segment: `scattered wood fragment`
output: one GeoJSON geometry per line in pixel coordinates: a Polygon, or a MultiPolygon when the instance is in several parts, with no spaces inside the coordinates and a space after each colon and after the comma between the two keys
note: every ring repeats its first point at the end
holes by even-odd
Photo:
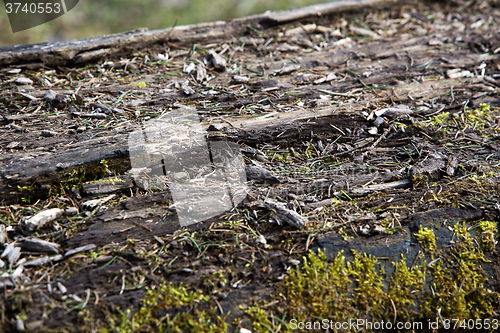
{"type": "Polygon", "coordinates": [[[209,56],[211,57],[211,61],[214,68],[218,71],[225,71],[226,69],[227,63],[225,59],[223,58],[212,49],[211,48],[208,52],[209,56]]]}
{"type": "Polygon", "coordinates": [[[48,210],[42,211],[38,213],[34,216],[29,219],[25,223],[27,230],[32,231],[36,230],[43,227],[44,225],[57,219],[64,214],[64,209],[54,208],[48,210]]]}
{"type": "Polygon", "coordinates": [[[264,206],[271,210],[274,214],[273,217],[279,225],[286,224],[293,226],[298,229],[302,229],[306,226],[308,221],[307,218],[302,216],[296,212],[285,207],[285,203],[281,203],[269,198],[265,201],[264,206]]]}
{"type": "Polygon", "coordinates": [[[58,254],[60,250],[60,244],[47,241],[36,238],[23,238],[20,244],[21,248],[26,251],[37,252],[41,252],[53,254],[58,254]]]}
{"type": "Polygon", "coordinates": [[[106,178],[93,182],[82,184],[83,191],[87,194],[90,195],[108,194],[126,190],[133,187],[134,185],[133,181],[130,176],[117,176],[106,178]]]}
{"type": "Polygon", "coordinates": [[[64,258],[66,258],[79,253],[91,250],[96,248],[96,245],[94,244],[90,244],[83,246],[73,249],[66,251],[64,255],[64,258]]]}

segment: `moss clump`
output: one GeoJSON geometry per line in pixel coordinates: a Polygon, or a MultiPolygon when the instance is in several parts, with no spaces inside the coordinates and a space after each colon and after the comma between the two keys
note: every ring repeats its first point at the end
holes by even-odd
{"type": "Polygon", "coordinates": [[[274,332],[273,327],[274,326],[267,311],[258,306],[253,306],[244,311],[246,314],[253,318],[253,330],[257,332],[274,332]]]}
{"type": "Polygon", "coordinates": [[[113,185],[115,185],[117,183],[125,183],[126,181],[122,179],[115,176],[116,177],[104,178],[102,179],[85,182],[85,184],[102,183],[110,183],[113,185]]]}
{"type": "Polygon", "coordinates": [[[483,251],[491,252],[495,251],[496,245],[498,242],[496,239],[496,237],[498,230],[496,222],[488,221],[479,221],[479,228],[481,232],[479,236],[479,242],[481,245],[483,251]]]}
{"type": "Polygon", "coordinates": [[[383,279],[380,275],[384,275],[384,271],[382,267],[377,269],[378,262],[376,258],[365,254],[362,256],[356,253],[353,261],[347,264],[349,275],[353,277],[356,282],[356,285],[354,289],[355,293],[351,296],[351,301],[356,308],[363,314],[373,316],[380,318],[383,314],[387,303],[387,299],[383,289],[383,279]]]}
{"type": "Polygon", "coordinates": [[[443,256],[441,260],[432,267],[433,282],[431,286],[432,294],[426,303],[422,305],[423,313],[429,317],[436,316],[438,309],[440,314],[443,318],[470,319],[490,318],[494,313],[493,305],[497,305],[500,298],[499,294],[488,289],[483,285],[487,280],[479,263],[486,261],[484,253],[476,244],[471,236],[465,223],[458,223],[453,228],[457,238],[447,256],[443,256]]]}
{"type": "MultiPolygon", "coordinates": [[[[393,321],[397,317],[398,321],[418,318],[418,312],[411,310],[415,306],[418,293],[422,293],[426,275],[425,264],[412,268],[408,268],[403,257],[399,263],[394,263],[395,269],[389,286],[384,286],[384,272],[376,257],[354,253],[354,259],[348,263],[342,252],[338,253],[332,263],[328,262],[324,253],[319,251],[317,255],[312,252],[305,258],[303,267],[291,270],[288,275],[278,287],[279,295],[282,300],[281,304],[286,307],[280,310],[288,320],[283,319],[278,321],[281,326],[285,323],[284,331],[294,331],[299,322],[311,324],[310,329],[314,331],[322,331],[331,324],[329,320],[334,319],[336,323],[347,322],[353,318],[359,319],[393,321]],[[397,314],[393,313],[396,307],[397,314]]],[[[276,329],[268,318],[260,311],[250,308],[247,312],[254,320],[254,332],[268,332],[276,329]]],[[[348,329],[344,331],[353,331],[348,329]]]]}
{"type": "MultiPolygon", "coordinates": [[[[422,228],[416,234],[417,239],[426,252],[432,256],[439,253],[439,258],[433,261],[429,269],[422,253],[417,259],[417,263],[408,268],[403,254],[399,262],[393,262],[394,271],[388,280],[384,278],[385,273],[375,257],[354,253],[354,259],[348,262],[341,251],[332,262],[328,262],[325,253],[320,251],[316,254],[311,252],[305,257],[303,267],[292,269],[277,289],[280,306],[265,311],[257,307],[251,307],[246,311],[254,320],[254,332],[265,332],[274,331],[279,327],[284,332],[300,329],[299,322],[306,329],[313,331],[323,331],[327,328],[336,331],[331,325],[330,320],[342,323],[354,318],[370,321],[401,322],[423,323],[421,329],[429,322],[450,318],[461,320],[488,318],[499,318],[495,311],[499,305],[500,294],[485,287],[486,277],[481,267],[481,262],[487,262],[482,244],[472,237],[465,223],[459,223],[453,227],[455,241],[453,246],[437,249],[436,238],[432,229],[422,228]]],[[[476,238],[481,239],[484,227],[488,241],[496,231],[491,223],[484,222],[479,224],[481,233],[476,238]]],[[[356,331],[360,327],[353,329],[349,328],[341,331],[356,331]]],[[[364,326],[361,330],[370,330],[364,326]]]]}
{"type": "Polygon", "coordinates": [[[433,117],[432,122],[433,125],[441,125],[446,121],[448,120],[450,115],[449,112],[444,112],[442,113],[437,115],[433,117]]]}
{"type": "Polygon", "coordinates": [[[192,309],[195,305],[203,303],[208,301],[209,297],[204,295],[201,291],[188,291],[183,285],[175,286],[171,284],[162,284],[157,288],[147,289],[146,296],[143,301],[143,305],[138,312],[131,316],[131,311],[121,312],[118,320],[114,318],[108,318],[108,322],[107,326],[99,326],[99,332],[118,332],[122,333],[135,332],[208,332],[212,333],[221,332],[227,332],[227,325],[219,315],[215,317],[216,323],[211,323],[214,316],[215,309],[208,311],[201,311],[197,309],[192,309]],[[176,313],[172,318],[169,312],[176,313]]]}
{"type": "Polygon", "coordinates": [[[308,258],[304,257],[304,264],[302,269],[294,269],[289,272],[283,283],[279,286],[277,291],[283,302],[287,307],[287,312],[291,318],[297,319],[299,321],[307,321],[313,313],[316,317],[346,319],[355,309],[353,305],[349,300],[348,294],[351,281],[349,277],[349,270],[346,266],[344,257],[341,251],[336,257],[333,263],[328,263],[324,252],[319,251],[317,256],[312,252],[309,253],[308,258]]]}
{"type": "MultiPolygon", "coordinates": [[[[422,293],[424,287],[426,272],[426,263],[424,262],[418,267],[412,269],[407,266],[404,256],[402,255],[399,263],[393,263],[395,270],[391,278],[391,282],[390,287],[387,293],[388,298],[394,303],[394,307],[397,309],[397,319],[400,321],[406,321],[408,322],[415,317],[416,313],[411,309],[416,306],[418,296],[417,295],[422,293]]],[[[419,259],[423,258],[423,254],[421,254],[419,259]]]]}
{"type": "Polygon", "coordinates": [[[436,244],[436,237],[432,229],[427,228],[423,228],[421,225],[419,231],[414,235],[416,236],[419,243],[423,248],[424,250],[430,254],[433,259],[433,257],[437,249],[436,244]]]}
{"type": "Polygon", "coordinates": [[[472,124],[477,129],[483,129],[485,126],[485,122],[491,121],[490,116],[490,105],[485,103],[480,103],[479,107],[475,109],[471,110],[469,109],[465,111],[465,115],[468,122],[472,124]]]}

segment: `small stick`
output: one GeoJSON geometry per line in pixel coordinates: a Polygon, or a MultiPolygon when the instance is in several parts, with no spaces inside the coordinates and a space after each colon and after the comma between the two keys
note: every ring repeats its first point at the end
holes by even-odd
{"type": "Polygon", "coordinates": [[[134,224],[143,228],[151,232],[152,232],[152,229],[144,225],[139,223],[140,222],[134,222],[134,224]]]}

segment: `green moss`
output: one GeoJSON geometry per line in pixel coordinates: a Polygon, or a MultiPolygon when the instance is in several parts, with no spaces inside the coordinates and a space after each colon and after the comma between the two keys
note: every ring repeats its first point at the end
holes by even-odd
{"type": "Polygon", "coordinates": [[[115,185],[117,183],[125,183],[125,180],[123,180],[117,177],[114,177],[110,178],[106,178],[98,180],[85,182],[85,184],[98,183],[112,183],[112,185],[115,185]]]}
{"type": "Polygon", "coordinates": [[[479,228],[481,232],[479,236],[479,242],[483,251],[491,252],[495,251],[496,245],[498,242],[496,238],[498,230],[497,223],[492,221],[479,221],[479,228]]]}
{"type": "MultiPolygon", "coordinates": [[[[418,267],[411,269],[407,267],[404,256],[401,254],[401,261],[397,263],[393,263],[395,270],[391,278],[391,285],[387,293],[388,297],[394,304],[394,306],[397,310],[397,318],[401,321],[409,321],[416,316],[415,311],[410,310],[416,305],[416,299],[415,294],[423,292],[426,272],[426,263],[424,262],[418,267]]],[[[423,255],[421,254],[419,259],[423,259],[423,255]]]]}
{"type": "Polygon", "coordinates": [[[423,228],[421,225],[419,231],[414,235],[416,236],[419,243],[423,248],[426,252],[430,254],[433,259],[433,257],[437,249],[436,244],[436,237],[432,229],[427,228],[423,228]]]}
{"type": "Polygon", "coordinates": [[[403,133],[408,127],[408,125],[404,123],[400,122],[396,122],[395,120],[394,125],[397,129],[398,128],[402,129],[403,133]]]}
{"type": "Polygon", "coordinates": [[[342,237],[345,240],[352,239],[356,238],[352,236],[346,233],[347,232],[343,229],[345,228],[340,228],[338,231],[338,232],[342,237]]]}
{"type": "Polygon", "coordinates": [[[356,253],[355,254],[355,259],[350,263],[346,263],[349,270],[349,275],[353,277],[357,284],[354,290],[351,300],[358,311],[364,314],[370,314],[379,317],[383,314],[384,308],[384,303],[386,303],[386,297],[383,289],[383,277],[384,273],[383,266],[377,269],[378,263],[377,259],[371,256],[364,255],[362,256],[356,253]]]}
{"type": "MultiPolygon", "coordinates": [[[[364,254],[354,253],[354,259],[348,262],[341,251],[332,262],[328,262],[324,252],[309,253],[301,268],[291,269],[285,279],[277,287],[278,296],[280,307],[270,309],[265,311],[257,306],[249,308],[246,312],[254,321],[253,327],[255,332],[265,332],[276,331],[280,325],[283,332],[296,330],[296,323],[325,323],[321,320],[334,318],[336,322],[343,322],[351,318],[364,319],[371,321],[426,322],[431,319],[434,323],[438,318],[465,320],[484,318],[497,318],[496,310],[499,305],[500,295],[485,286],[486,278],[480,264],[487,261],[481,245],[469,232],[470,227],[463,223],[458,223],[453,228],[455,239],[453,246],[444,248],[438,250],[433,229],[421,228],[416,235],[425,252],[433,255],[439,253],[440,257],[432,262],[429,269],[422,253],[411,267],[408,267],[404,255],[399,262],[393,262],[394,270],[389,279],[384,278],[385,273],[377,258],[364,254]]],[[[480,231],[488,234],[497,232],[492,223],[485,222],[479,224],[480,231]]],[[[313,331],[322,331],[311,326],[313,331]]],[[[477,238],[481,239],[482,235],[478,233],[477,238]]]]}
{"type": "Polygon", "coordinates": [[[224,319],[219,316],[214,316],[215,309],[208,311],[195,309],[194,306],[208,301],[210,297],[205,295],[200,291],[189,291],[182,285],[175,286],[172,284],[162,284],[157,288],[147,289],[146,296],[143,301],[143,305],[137,313],[131,315],[130,309],[124,312],[119,311],[120,314],[118,318],[109,317],[107,325],[100,325],[99,332],[118,332],[122,333],[133,332],[221,332],[227,332],[227,325],[224,321],[224,319]],[[176,316],[171,316],[168,312],[169,309],[174,310],[176,316]],[[215,322],[211,321],[215,317],[215,322]]]}
{"type": "MultiPolygon", "coordinates": [[[[271,295],[271,301],[255,303],[244,311],[251,320],[253,332],[269,332],[273,331],[290,332],[296,330],[294,323],[303,322],[325,323],[323,319],[345,322],[353,318],[374,322],[383,320],[387,322],[435,322],[439,317],[463,320],[486,318],[497,318],[496,310],[499,304],[500,295],[486,287],[487,280],[480,263],[487,262],[486,253],[495,249],[489,241],[494,240],[497,231],[495,222],[481,221],[471,227],[465,223],[458,223],[453,227],[454,237],[452,246],[438,248],[433,230],[421,227],[415,236],[427,255],[420,254],[409,267],[403,254],[400,260],[392,263],[394,270],[388,277],[378,258],[365,254],[354,253],[353,259],[348,261],[341,251],[330,262],[322,250],[315,253],[311,251],[304,257],[302,266],[290,269],[284,279],[275,285],[275,295],[271,295]],[[429,256],[440,255],[428,265],[424,258],[429,256]],[[487,241],[481,241],[484,234],[487,241]]],[[[100,332],[226,332],[228,327],[223,318],[215,315],[215,308],[205,311],[209,297],[200,291],[191,291],[182,285],[165,284],[148,290],[141,309],[133,315],[128,311],[121,312],[118,318],[108,319],[109,325],[100,328],[100,332]]],[[[206,289],[215,289],[219,282],[226,284],[227,280],[221,271],[215,273],[205,284],[206,289]]]]}
{"type": "Polygon", "coordinates": [[[494,313],[494,305],[498,306],[499,294],[485,287],[486,278],[480,264],[486,261],[483,251],[476,244],[471,236],[465,223],[458,223],[452,228],[456,235],[455,243],[451,248],[448,256],[444,257],[436,264],[432,266],[432,294],[422,307],[424,314],[429,317],[435,316],[439,308],[442,318],[471,319],[490,318],[494,313]]]}
{"type": "Polygon", "coordinates": [[[444,112],[442,113],[437,115],[433,117],[432,122],[433,125],[441,125],[446,121],[449,119],[449,112],[444,112]]]}
{"type": "Polygon", "coordinates": [[[253,306],[244,311],[249,316],[253,319],[253,330],[257,332],[274,332],[273,326],[274,326],[267,311],[263,309],[259,306],[253,306]]]}
{"type": "Polygon", "coordinates": [[[483,129],[485,126],[485,122],[489,121],[490,119],[490,104],[480,103],[479,107],[473,110],[469,109],[465,111],[465,115],[468,122],[478,129],[483,129]]]}
{"type": "Polygon", "coordinates": [[[271,153],[269,154],[273,161],[278,161],[287,162],[292,161],[291,158],[291,154],[289,153],[282,153],[284,154],[276,153],[271,153]]]}
{"type": "Polygon", "coordinates": [[[422,173],[417,174],[413,175],[412,176],[412,188],[415,189],[422,185],[424,186],[428,186],[428,182],[427,180],[422,173]]]}
{"type": "Polygon", "coordinates": [[[346,266],[345,259],[341,251],[336,257],[333,263],[329,264],[324,253],[320,251],[316,256],[313,252],[309,253],[308,258],[304,257],[304,263],[302,268],[292,269],[277,290],[287,308],[287,312],[290,317],[302,321],[308,320],[313,313],[316,317],[326,318],[335,318],[339,319],[346,318],[355,310],[352,303],[349,300],[348,294],[351,281],[349,278],[349,270],[346,266]]]}

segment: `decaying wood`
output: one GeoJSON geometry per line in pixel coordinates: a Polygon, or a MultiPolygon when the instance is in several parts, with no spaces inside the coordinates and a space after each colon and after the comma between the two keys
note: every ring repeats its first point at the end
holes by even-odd
{"type": "Polygon", "coordinates": [[[62,216],[64,212],[64,210],[58,208],[55,208],[51,209],[40,212],[26,221],[26,226],[28,230],[32,231],[42,227],[47,223],[55,220],[62,216]]]}
{"type": "MultiPolygon", "coordinates": [[[[160,281],[194,287],[210,296],[210,304],[230,323],[237,319],[252,328],[244,309],[259,303],[282,319],[289,304],[274,293],[293,267],[300,268],[309,250],[322,250],[330,260],[342,252],[350,261],[353,251],[377,257],[386,274],[381,276],[385,289],[402,254],[411,270],[434,261],[415,235],[421,227],[434,231],[441,263],[454,258],[449,251],[460,242],[453,225],[464,222],[471,235],[482,235],[484,222],[498,220],[500,199],[499,88],[499,10],[488,2],[457,2],[460,7],[437,4],[366,0],[334,3],[234,20],[156,31],[138,31],[100,38],[40,45],[19,46],[0,50],[0,105],[0,282],[6,324],[58,331],[63,323],[81,323],[80,313],[88,314],[85,323],[106,322],[104,313],[113,313],[114,308],[137,310],[147,287],[157,288],[160,281]],[[135,146],[129,142],[131,133],[139,129],[159,138],[162,129],[149,130],[146,125],[195,108],[201,125],[184,135],[162,137],[164,141],[184,142],[186,150],[145,143],[135,146]],[[200,221],[181,229],[177,207],[182,204],[206,213],[229,197],[234,206],[200,221]],[[161,170],[172,152],[179,165],[189,159],[196,141],[209,143],[211,159],[182,170],[161,170]],[[16,321],[18,294],[34,299],[26,320],[16,321]],[[135,167],[130,158],[133,153],[164,158],[135,167]],[[176,194],[180,183],[192,186],[193,193],[176,194]],[[173,174],[179,184],[168,181],[167,174],[173,174]],[[142,169],[145,178],[136,177],[142,169]]],[[[484,252],[485,289],[496,291],[500,277],[496,251],[487,251],[478,237],[472,247],[484,252]]],[[[391,303],[389,316],[400,316],[402,308],[391,303]]],[[[491,247],[498,246],[493,233],[491,247]]]]}
{"type": "Polygon", "coordinates": [[[170,28],[162,30],[156,30],[148,31],[141,29],[109,36],[63,42],[57,42],[28,45],[22,45],[0,48],[0,65],[18,64],[47,65],[54,65],[71,63],[76,64],[92,61],[110,55],[122,53],[128,49],[146,47],[150,44],[168,41],[175,43],[179,41],[186,43],[195,43],[199,41],[214,40],[224,38],[230,35],[241,35],[249,25],[261,25],[265,26],[274,25],[296,20],[322,16],[334,13],[340,13],[362,9],[365,10],[376,7],[382,8],[409,2],[394,0],[357,0],[355,1],[343,1],[280,12],[251,16],[247,18],[237,19],[228,22],[222,21],[170,28]]]}
{"type": "Polygon", "coordinates": [[[307,218],[303,217],[296,212],[285,207],[285,204],[276,201],[268,198],[264,204],[269,210],[272,210],[274,214],[273,217],[280,225],[285,223],[294,227],[298,229],[301,229],[305,227],[307,223],[307,218]]]}
{"type": "Polygon", "coordinates": [[[97,182],[82,184],[83,191],[89,195],[106,194],[126,190],[134,186],[132,180],[129,176],[120,176],[116,177],[109,177],[101,180],[97,182]]]}
{"type": "Polygon", "coordinates": [[[3,245],[6,241],[7,237],[6,228],[4,224],[1,224],[0,227],[0,245],[3,245]]]}
{"type": "Polygon", "coordinates": [[[60,244],[55,243],[35,238],[24,238],[21,243],[21,247],[23,250],[35,252],[42,252],[54,254],[58,254],[59,252],[60,244]]]}
{"type": "Polygon", "coordinates": [[[83,252],[97,248],[95,244],[89,244],[84,246],[83,246],[73,249],[67,251],[64,255],[65,258],[83,252]]]}

